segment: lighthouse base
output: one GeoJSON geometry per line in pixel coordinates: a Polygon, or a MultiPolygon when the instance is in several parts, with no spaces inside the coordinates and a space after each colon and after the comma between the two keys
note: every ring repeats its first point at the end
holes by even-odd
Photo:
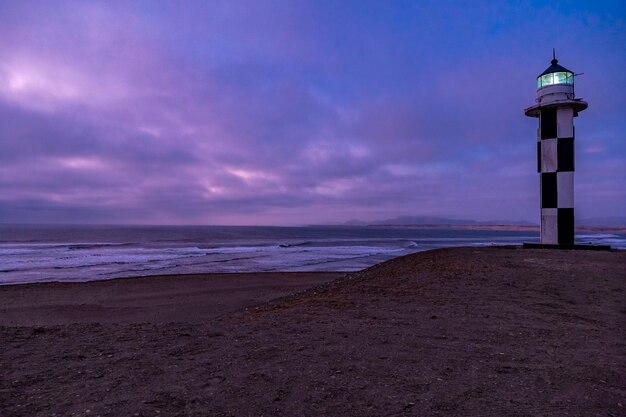
{"type": "Polygon", "coordinates": [[[580,244],[552,244],[534,243],[530,243],[526,242],[522,244],[524,249],[550,249],[573,250],[592,250],[601,251],[612,250],[611,245],[602,245],[580,244]]]}

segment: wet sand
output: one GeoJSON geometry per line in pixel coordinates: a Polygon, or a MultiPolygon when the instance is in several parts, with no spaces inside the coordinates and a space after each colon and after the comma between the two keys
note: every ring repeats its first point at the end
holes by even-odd
{"type": "Polygon", "coordinates": [[[206,275],[129,279],[79,284],[43,284],[0,287],[0,416],[406,416],[625,416],[626,396],[626,252],[557,251],[514,248],[455,248],[424,252],[389,261],[357,273],[343,274],[206,275]]]}
{"type": "Polygon", "coordinates": [[[210,321],[221,315],[265,303],[275,298],[293,293],[335,279],[345,274],[335,272],[307,273],[268,273],[199,274],[141,277],[79,283],[47,283],[0,286],[0,326],[37,326],[62,325],[74,323],[138,323],[197,322],[210,321]]]}

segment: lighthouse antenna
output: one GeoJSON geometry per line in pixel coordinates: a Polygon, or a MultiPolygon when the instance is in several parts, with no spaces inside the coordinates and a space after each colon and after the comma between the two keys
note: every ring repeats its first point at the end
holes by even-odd
{"type": "Polygon", "coordinates": [[[553,58],[551,62],[552,65],[556,65],[558,62],[558,60],[556,58],[555,48],[553,48],[553,58]]]}

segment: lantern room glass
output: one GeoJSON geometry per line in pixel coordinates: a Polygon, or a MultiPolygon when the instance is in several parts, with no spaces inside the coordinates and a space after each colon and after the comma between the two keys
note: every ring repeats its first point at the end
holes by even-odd
{"type": "Polygon", "coordinates": [[[552,85],[561,84],[565,84],[574,85],[574,77],[573,73],[569,72],[555,72],[551,73],[545,74],[537,78],[537,89],[552,85]]]}

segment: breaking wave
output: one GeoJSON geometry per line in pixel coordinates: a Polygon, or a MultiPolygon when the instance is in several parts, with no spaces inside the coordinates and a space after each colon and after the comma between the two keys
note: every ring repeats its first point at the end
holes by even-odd
{"type": "MultiPolygon", "coordinates": [[[[0,284],[49,281],[84,281],[143,275],[222,272],[289,271],[356,271],[394,257],[429,249],[453,246],[473,246],[519,244],[525,241],[538,241],[538,234],[523,232],[349,228],[316,227],[288,228],[252,227],[188,227],[182,228],[152,227],[82,228],[78,227],[13,230],[11,236],[0,224],[0,284]]],[[[626,248],[626,234],[585,234],[577,236],[577,240],[626,248]]]]}

